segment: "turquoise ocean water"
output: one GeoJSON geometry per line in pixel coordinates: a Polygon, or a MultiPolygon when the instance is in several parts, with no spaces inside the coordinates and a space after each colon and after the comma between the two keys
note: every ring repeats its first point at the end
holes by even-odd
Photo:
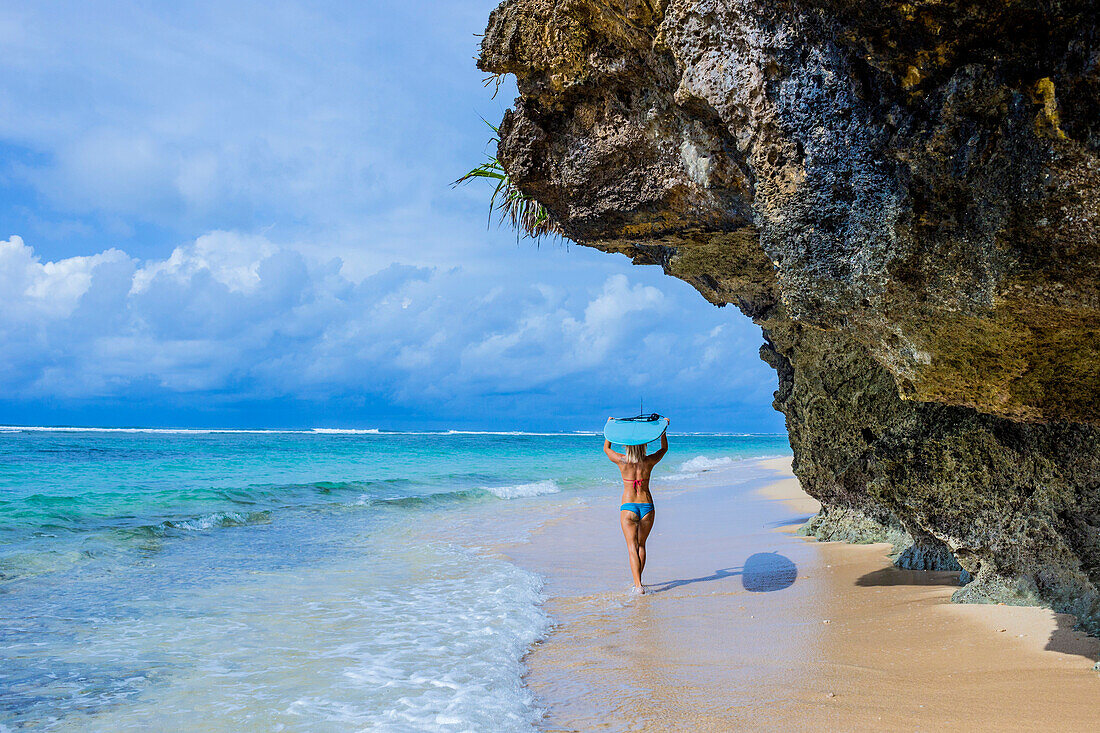
{"type": "MultiPolygon", "coordinates": [[[[148,431],[0,428],[0,730],[528,730],[540,720],[539,706],[522,684],[522,655],[550,626],[540,607],[541,580],[491,552],[494,544],[520,539],[563,505],[594,500],[617,504],[619,484],[595,434],[393,433],[370,431],[148,431]]],[[[709,468],[734,465],[740,460],[790,454],[785,435],[676,435],[655,487],[683,484],[709,468]]]]}

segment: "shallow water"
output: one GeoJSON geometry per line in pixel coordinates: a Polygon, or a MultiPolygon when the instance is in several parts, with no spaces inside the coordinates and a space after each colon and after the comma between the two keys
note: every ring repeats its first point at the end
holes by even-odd
{"type": "MultiPolygon", "coordinates": [[[[106,432],[3,430],[0,441],[0,725],[39,730],[343,730],[366,727],[379,730],[525,730],[542,715],[522,681],[524,652],[548,629],[539,577],[480,549],[531,530],[561,507],[615,487],[597,435],[226,432],[106,432]]],[[[713,464],[787,452],[785,436],[676,436],[664,480],[684,482],[713,464]]]]}

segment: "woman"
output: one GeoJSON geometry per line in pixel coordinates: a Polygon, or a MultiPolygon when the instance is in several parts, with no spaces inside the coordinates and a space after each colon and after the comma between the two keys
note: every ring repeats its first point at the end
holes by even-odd
{"type": "Polygon", "coordinates": [[[646,541],[653,527],[655,512],[649,485],[653,467],[665,456],[668,446],[666,433],[662,433],[660,450],[647,456],[645,445],[627,446],[625,455],[612,450],[611,443],[605,439],[604,452],[620,469],[624,483],[620,513],[620,522],[628,548],[629,558],[634,584],[633,593],[644,594],[641,577],[646,561],[646,541]]]}

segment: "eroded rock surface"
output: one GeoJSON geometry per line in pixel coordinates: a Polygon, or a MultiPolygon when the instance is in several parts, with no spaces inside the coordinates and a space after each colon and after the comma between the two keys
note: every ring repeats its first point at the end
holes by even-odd
{"type": "Polygon", "coordinates": [[[571,240],[624,255],[682,278],[718,306],[732,302],[764,328],[762,356],[779,374],[775,406],[786,415],[798,477],[826,507],[814,524],[820,536],[854,539],[905,532],[915,544],[901,558],[918,567],[944,566],[955,558],[975,579],[956,594],[962,600],[1043,602],[1077,615],[1094,633],[1100,630],[1100,159],[1100,46],[1093,2],[1023,0],[867,2],[828,0],[768,3],[745,0],[507,0],[491,15],[478,65],[487,72],[516,75],[521,96],[502,122],[499,156],[517,186],[543,203],[571,240]]]}

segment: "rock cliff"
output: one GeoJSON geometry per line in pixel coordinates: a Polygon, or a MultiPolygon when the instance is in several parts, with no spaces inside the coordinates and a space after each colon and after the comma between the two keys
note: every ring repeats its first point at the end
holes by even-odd
{"type": "Polygon", "coordinates": [[[957,600],[1044,604],[1075,614],[1094,633],[1100,631],[1100,51],[1095,4],[1076,0],[889,0],[870,4],[851,0],[506,0],[491,14],[478,64],[487,73],[516,75],[520,96],[502,121],[498,156],[516,187],[542,203],[561,230],[576,242],[663,267],[717,305],[733,304],[763,327],[762,357],[779,373],[774,406],[785,414],[799,479],[826,508],[809,526],[818,536],[859,541],[893,534],[913,543],[898,560],[916,567],[962,566],[973,579],[956,593],[957,600]]]}

